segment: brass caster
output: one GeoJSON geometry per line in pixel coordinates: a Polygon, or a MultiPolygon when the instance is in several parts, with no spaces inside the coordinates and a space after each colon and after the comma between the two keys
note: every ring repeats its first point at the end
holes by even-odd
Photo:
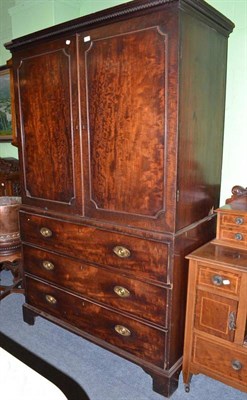
{"type": "Polygon", "coordinates": [[[185,384],[184,387],[186,393],[189,393],[190,391],[190,384],[185,384]]]}

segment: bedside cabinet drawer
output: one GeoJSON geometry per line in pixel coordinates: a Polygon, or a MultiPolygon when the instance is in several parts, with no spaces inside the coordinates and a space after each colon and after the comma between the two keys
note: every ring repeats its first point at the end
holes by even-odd
{"type": "Polygon", "coordinates": [[[226,227],[230,226],[234,228],[243,229],[247,231],[247,221],[246,214],[240,214],[242,213],[236,214],[231,213],[229,214],[219,213],[219,222],[222,227],[226,227]]]}
{"type": "Polygon", "coordinates": [[[218,293],[232,294],[237,296],[239,293],[241,281],[241,274],[219,269],[217,268],[209,267],[198,262],[198,279],[197,284],[201,286],[205,286],[205,288],[209,288],[216,289],[218,293]]]}
{"type": "Polygon", "coordinates": [[[22,241],[37,245],[48,250],[56,251],[63,254],[75,257],[88,262],[113,267],[121,271],[130,273],[137,277],[145,278],[165,282],[169,282],[169,278],[167,275],[168,253],[168,245],[163,243],[138,238],[106,231],[96,228],[62,221],[46,217],[43,217],[24,213],[20,213],[20,219],[21,235],[22,241]]]}
{"type": "Polygon", "coordinates": [[[164,363],[165,346],[166,338],[166,331],[162,331],[155,328],[102,307],[79,296],[72,295],[67,292],[27,277],[26,280],[26,299],[27,303],[52,316],[73,326],[78,329],[94,336],[147,361],[155,364],[156,366],[163,367],[164,363]]]}
{"type": "Polygon", "coordinates": [[[167,299],[168,293],[167,289],[139,281],[96,266],[90,265],[62,256],[24,245],[23,248],[23,256],[26,273],[34,275],[42,279],[92,299],[98,302],[107,304],[112,307],[135,315],[161,325],[164,326],[166,322],[166,315],[167,299]]]}
{"type": "Polygon", "coordinates": [[[227,243],[236,247],[247,248],[247,230],[230,228],[226,228],[222,227],[220,231],[218,239],[222,241],[227,244],[227,243]]]}
{"type": "Polygon", "coordinates": [[[230,349],[230,348],[218,343],[214,343],[207,339],[196,335],[194,340],[194,344],[193,357],[192,362],[197,365],[200,365],[201,372],[205,371],[205,369],[211,372],[214,378],[216,374],[225,378],[229,381],[232,381],[236,383],[240,383],[246,387],[247,387],[247,352],[245,355],[244,353],[234,349],[230,349]]]}

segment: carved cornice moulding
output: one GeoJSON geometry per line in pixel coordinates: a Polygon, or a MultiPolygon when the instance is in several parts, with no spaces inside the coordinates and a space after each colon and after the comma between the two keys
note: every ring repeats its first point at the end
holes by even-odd
{"type": "Polygon", "coordinates": [[[160,10],[165,6],[174,4],[179,9],[191,14],[195,13],[200,14],[202,19],[204,18],[212,24],[227,36],[231,33],[234,27],[234,24],[220,13],[203,0],[133,0],[133,1],[126,3],[85,16],[42,30],[38,32],[15,39],[5,44],[5,47],[9,50],[17,48],[32,42],[38,41],[42,39],[60,35],[69,32],[74,32],[76,31],[94,27],[103,23],[109,23],[113,20],[115,21],[124,19],[125,17],[134,14],[138,15],[149,9],[153,11],[153,9],[160,10]]]}

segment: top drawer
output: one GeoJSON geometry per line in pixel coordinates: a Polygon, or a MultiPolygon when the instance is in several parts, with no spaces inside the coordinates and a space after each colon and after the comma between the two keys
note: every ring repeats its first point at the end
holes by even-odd
{"type": "Polygon", "coordinates": [[[233,273],[235,272],[225,270],[217,266],[217,268],[213,265],[209,267],[206,263],[205,265],[199,261],[198,266],[198,285],[202,285],[206,287],[204,289],[210,288],[211,289],[216,289],[218,293],[222,292],[223,293],[230,294],[238,296],[239,294],[241,279],[241,273],[233,273]]]}
{"type": "Polygon", "coordinates": [[[234,227],[243,228],[247,230],[247,221],[246,212],[245,214],[243,213],[234,214],[230,213],[220,213],[220,221],[221,225],[226,226],[230,225],[230,226],[234,227]]]}
{"type": "Polygon", "coordinates": [[[21,236],[22,241],[37,245],[48,250],[52,250],[92,263],[113,267],[140,277],[166,282],[170,282],[167,273],[168,245],[163,243],[142,239],[110,232],[95,228],[35,215],[28,214],[21,212],[20,217],[21,236]]]}

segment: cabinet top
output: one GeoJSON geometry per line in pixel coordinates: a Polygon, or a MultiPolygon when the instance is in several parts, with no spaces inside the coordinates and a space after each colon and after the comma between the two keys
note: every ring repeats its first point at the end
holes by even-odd
{"type": "Polygon", "coordinates": [[[68,21],[24,36],[20,38],[14,39],[4,45],[10,51],[34,42],[60,36],[69,33],[73,33],[119,21],[124,20],[138,16],[147,16],[150,12],[157,11],[161,11],[169,8],[174,10],[181,10],[192,15],[218,30],[227,37],[232,32],[234,25],[230,20],[203,0],[133,0],[129,2],[91,14],[68,21]]]}
{"type": "Polygon", "coordinates": [[[238,249],[216,244],[214,241],[208,243],[197,249],[186,257],[186,258],[198,261],[202,263],[207,263],[215,265],[221,265],[224,267],[229,267],[238,269],[242,271],[247,272],[247,251],[243,249],[238,249]]]}

